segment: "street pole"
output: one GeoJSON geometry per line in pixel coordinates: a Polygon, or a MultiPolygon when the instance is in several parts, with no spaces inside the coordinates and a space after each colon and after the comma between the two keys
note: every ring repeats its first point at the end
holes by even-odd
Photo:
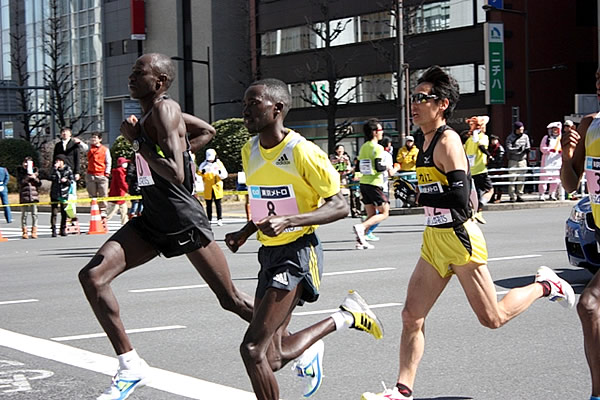
{"type": "Polygon", "coordinates": [[[524,5],[525,9],[523,14],[525,22],[525,52],[526,84],[526,93],[527,115],[527,128],[531,134],[532,131],[532,111],[530,80],[530,74],[529,70],[530,66],[529,61],[529,35],[528,12],[528,0],[525,0],[524,5]]]}
{"type": "Polygon", "coordinates": [[[404,57],[403,50],[404,46],[403,39],[403,0],[395,0],[396,28],[397,75],[397,130],[399,135],[400,145],[404,147],[406,134],[405,113],[404,106],[405,108],[404,93],[404,57]]]}
{"type": "Polygon", "coordinates": [[[211,77],[211,73],[210,52],[210,46],[207,46],[207,71],[208,77],[207,75],[208,95],[208,122],[212,124],[212,98],[211,77]]]}

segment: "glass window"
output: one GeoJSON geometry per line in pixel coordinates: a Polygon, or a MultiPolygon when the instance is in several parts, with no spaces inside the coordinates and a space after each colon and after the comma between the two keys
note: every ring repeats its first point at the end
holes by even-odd
{"type": "Polygon", "coordinates": [[[6,29],[10,27],[10,23],[9,8],[4,6],[2,7],[1,8],[1,22],[2,26],[0,26],[4,29],[6,29]]]}
{"type": "Polygon", "coordinates": [[[88,38],[84,38],[79,40],[79,55],[80,61],[81,63],[85,63],[89,61],[89,50],[88,46],[89,42],[88,43],[88,38]]]}
{"type": "Polygon", "coordinates": [[[362,77],[359,89],[358,102],[364,102],[377,101],[390,100],[395,98],[395,85],[393,81],[393,74],[391,73],[385,74],[371,75],[362,77]]]}
{"type": "Polygon", "coordinates": [[[477,23],[481,23],[486,21],[486,13],[483,9],[484,1],[486,5],[488,1],[482,0],[476,0],[477,21],[477,23]]]}
{"type": "Polygon", "coordinates": [[[392,37],[395,37],[395,19],[391,12],[385,11],[387,12],[382,12],[364,15],[360,16],[360,41],[366,41],[392,37]]]}
{"type": "Polygon", "coordinates": [[[482,64],[478,66],[478,81],[477,90],[480,91],[485,91],[486,89],[486,71],[485,66],[486,65],[482,64]]]}
{"type": "MultiPolygon", "coordinates": [[[[456,79],[459,85],[461,94],[474,93],[475,91],[475,68],[474,64],[465,64],[467,65],[442,66],[442,68],[456,79]]],[[[419,70],[412,70],[410,73],[410,88],[411,92],[417,85],[417,79],[425,72],[424,68],[419,70]]]]}

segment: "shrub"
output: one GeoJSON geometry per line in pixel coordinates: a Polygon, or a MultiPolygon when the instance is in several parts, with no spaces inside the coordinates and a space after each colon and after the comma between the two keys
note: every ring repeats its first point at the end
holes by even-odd
{"type": "MultiPolygon", "coordinates": [[[[18,167],[22,164],[25,157],[30,156],[34,161],[34,165],[39,165],[39,154],[35,147],[30,143],[21,139],[4,139],[0,141],[0,166],[7,168],[10,175],[15,176],[17,167],[18,167]]],[[[16,187],[18,189],[15,184],[10,184],[10,182],[8,187],[10,192],[14,192],[16,187]]]]}
{"type": "Polygon", "coordinates": [[[241,154],[241,150],[244,144],[249,140],[251,136],[245,127],[241,118],[231,118],[217,121],[212,124],[217,132],[213,140],[197,153],[196,158],[197,163],[200,164],[205,158],[205,150],[209,148],[215,149],[219,158],[223,163],[229,173],[235,173],[242,170],[241,154]]]}
{"type": "Polygon", "coordinates": [[[117,161],[118,157],[124,157],[129,160],[134,160],[135,157],[134,152],[129,141],[121,135],[114,141],[110,149],[112,160],[112,168],[117,167],[117,161]]]}

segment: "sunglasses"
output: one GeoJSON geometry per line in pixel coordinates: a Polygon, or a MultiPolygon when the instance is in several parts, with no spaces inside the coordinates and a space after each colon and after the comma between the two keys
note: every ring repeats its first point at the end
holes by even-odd
{"type": "Polygon", "coordinates": [[[437,95],[421,93],[415,93],[417,94],[413,94],[410,96],[410,100],[412,104],[422,104],[427,103],[428,100],[433,99],[438,99],[437,95]]]}

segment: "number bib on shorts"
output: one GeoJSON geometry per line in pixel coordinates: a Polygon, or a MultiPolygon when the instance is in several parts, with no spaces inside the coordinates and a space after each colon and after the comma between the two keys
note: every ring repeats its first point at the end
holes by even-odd
{"type": "Polygon", "coordinates": [[[596,157],[586,156],[585,169],[586,178],[590,200],[594,204],[600,204],[600,158],[596,157]]]}
{"type": "MultiPolygon", "coordinates": [[[[292,184],[286,185],[268,186],[260,185],[262,186],[252,185],[249,186],[249,197],[252,220],[257,222],[268,216],[275,215],[294,215],[299,214],[299,211],[292,184]]],[[[300,228],[298,227],[285,229],[285,232],[290,232],[300,228]]]]}
{"type": "MultiPolygon", "coordinates": [[[[450,209],[425,206],[424,208],[425,218],[425,226],[435,226],[449,223],[454,221],[453,220],[452,214],[450,209]]],[[[423,184],[418,186],[421,193],[435,194],[439,194],[443,192],[442,186],[440,182],[432,182],[434,183],[423,184]]]]}
{"type": "Polygon", "coordinates": [[[135,162],[136,162],[137,175],[138,185],[141,187],[154,185],[155,183],[153,179],[151,171],[149,166],[147,162],[140,153],[135,153],[136,158],[135,162]]]}

